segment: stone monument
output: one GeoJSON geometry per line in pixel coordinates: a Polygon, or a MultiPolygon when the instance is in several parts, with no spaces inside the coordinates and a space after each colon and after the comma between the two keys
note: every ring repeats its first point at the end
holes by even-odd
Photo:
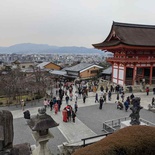
{"type": "Polygon", "coordinates": [[[13,130],[13,117],[11,112],[6,110],[0,110],[0,155],[31,155],[31,151],[30,144],[27,143],[15,145],[13,146],[14,131],[13,130]]]}
{"type": "Polygon", "coordinates": [[[49,128],[52,128],[57,126],[60,124],[58,124],[53,120],[51,116],[46,114],[46,109],[43,107],[38,109],[38,114],[36,116],[32,117],[28,123],[28,124],[32,131],[32,135],[38,145],[35,148],[32,152],[32,155],[52,155],[50,150],[47,145],[47,141],[48,142],[50,138],[55,137],[50,133],[49,128]]]}
{"type": "Polygon", "coordinates": [[[14,135],[13,128],[13,117],[10,111],[4,110],[0,110],[0,152],[8,152],[8,154],[10,153],[12,148],[13,148],[13,139],[14,135]]]}
{"type": "Polygon", "coordinates": [[[131,120],[130,124],[133,125],[140,125],[140,119],[139,121],[140,116],[139,113],[140,111],[143,107],[140,106],[140,99],[141,101],[140,97],[134,97],[132,100],[132,107],[129,109],[133,112],[130,114],[131,120]]]}

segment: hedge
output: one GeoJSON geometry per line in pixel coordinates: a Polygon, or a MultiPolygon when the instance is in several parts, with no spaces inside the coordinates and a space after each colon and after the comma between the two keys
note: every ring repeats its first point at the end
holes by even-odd
{"type": "Polygon", "coordinates": [[[132,126],[121,129],[101,140],[100,141],[88,146],[78,150],[72,154],[75,155],[155,155],[155,127],[140,125],[134,125],[136,126],[132,126]]]}

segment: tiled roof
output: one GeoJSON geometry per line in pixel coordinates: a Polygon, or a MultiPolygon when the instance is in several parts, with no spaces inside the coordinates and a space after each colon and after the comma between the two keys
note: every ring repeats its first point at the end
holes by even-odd
{"type": "Polygon", "coordinates": [[[45,68],[43,67],[50,63],[51,62],[43,62],[39,64],[36,66],[42,69],[45,68]]]}
{"type": "Polygon", "coordinates": [[[58,70],[52,70],[54,71],[50,71],[51,74],[58,75],[66,75],[66,71],[58,70]]]}
{"type": "Polygon", "coordinates": [[[155,47],[155,25],[147,25],[133,24],[123,23],[113,22],[113,24],[110,32],[107,38],[102,42],[97,44],[93,44],[93,46],[96,48],[100,48],[104,49],[104,47],[107,47],[116,46],[120,44],[128,45],[132,46],[136,46],[155,47]]]}
{"type": "Polygon", "coordinates": [[[111,74],[112,72],[112,67],[111,66],[107,68],[108,69],[103,70],[102,74],[111,74]]]}
{"type": "Polygon", "coordinates": [[[89,67],[93,65],[94,64],[85,63],[81,63],[79,64],[78,64],[74,66],[67,68],[66,71],[74,71],[78,72],[89,67]]]}

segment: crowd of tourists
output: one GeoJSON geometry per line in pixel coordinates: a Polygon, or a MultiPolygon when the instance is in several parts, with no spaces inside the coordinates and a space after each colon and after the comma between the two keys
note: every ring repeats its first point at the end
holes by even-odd
{"type": "MultiPolygon", "coordinates": [[[[74,123],[75,121],[76,113],[78,109],[77,101],[80,96],[76,91],[73,91],[73,86],[74,84],[70,82],[57,82],[55,86],[56,87],[55,91],[55,96],[51,95],[51,99],[49,100],[45,98],[43,104],[45,108],[50,108],[50,111],[54,111],[55,115],[56,114],[61,111],[62,111],[62,115],[64,123],[65,122],[70,122],[72,120],[74,123]],[[63,102],[63,109],[61,109],[62,105],[63,102]],[[74,96],[74,100],[73,102],[73,98],[74,96]]],[[[83,96],[83,93],[82,94],[83,96]]]]}
{"type": "MultiPolygon", "coordinates": [[[[115,86],[111,84],[105,86],[101,85],[99,89],[98,85],[99,87],[99,82],[97,81],[85,81],[67,82],[69,81],[61,82],[60,81],[55,84],[55,93],[51,93],[50,100],[49,98],[45,98],[43,102],[43,104],[46,109],[48,108],[57,115],[60,111],[61,113],[63,122],[75,122],[76,115],[78,110],[78,100],[81,99],[84,105],[87,101],[88,96],[89,98],[89,92],[94,92],[95,98],[94,102],[99,104],[99,109],[102,110],[104,106],[104,104],[108,102],[106,101],[111,101],[114,93],[116,94],[116,101],[115,101],[117,109],[123,110],[123,109],[127,112],[129,108],[132,103],[132,99],[134,98],[134,95],[131,88],[130,89],[131,94],[129,96],[125,96],[125,92],[122,86],[118,85],[115,86]]],[[[151,102],[152,107],[155,107],[155,100],[153,96],[152,100],[152,104],[151,102]]],[[[146,94],[149,95],[149,89],[147,86],[146,90],[146,94]]],[[[24,104],[22,101],[22,108],[24,112],[24,104]]]]}

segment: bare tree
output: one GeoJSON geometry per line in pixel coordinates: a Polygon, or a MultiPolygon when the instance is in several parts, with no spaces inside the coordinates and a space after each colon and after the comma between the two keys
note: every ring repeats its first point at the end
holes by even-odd
{"type": "Polygon", "coordinates": [[[7,97],[7,103],[9,104],[13,101],[11,100],[16,100],[16,103],[19,103],[23,95],[28,95],[32,98],[30,99],[35,99],[35,95],[37,94],[39,96],[45,96],[46,94],[46,90],[49,89],[50,89],[52,93],[53,83],[53,79],[49,72],[41,70],[38,68],[33,67],[33,72],[29,73],[23,73],[19,68],[11,71],[7,72],[7,74],[1,74],[0,77],[0,85],[1,89],[0,94],[7,97]]]}

